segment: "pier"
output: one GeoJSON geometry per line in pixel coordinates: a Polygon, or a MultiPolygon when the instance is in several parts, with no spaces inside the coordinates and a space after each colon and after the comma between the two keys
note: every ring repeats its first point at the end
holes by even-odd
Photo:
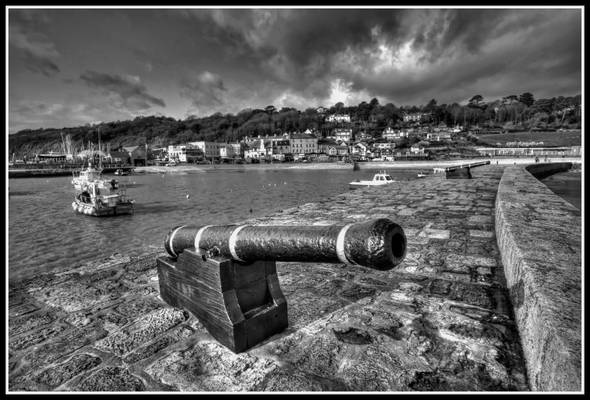
{"type": "Polygon", "coordinates": [[[266,217],[241,221],[248,224],[323,225],[357,222],[375,218],[388,218],[403,226],[407,239],[407,257],[396,269],[385,271],[334,264],[277,263],[277,274],[288,305],[289,328],[244,353],[235,354],[217,342],[193,315],[169,306],[160,299],[155,257],[165,250],[134,258],[118,256],[81,266],[64,266],[64,270],[11,284],[9,294],[9,390],[74,391],[493,391],[580,390],[580,282],[580,211],[546,189],[525,166],[482,165],[471,171],[471,179],[446,179],[441,173],[417,180],[348,192],[317,203],[304,204],[266,217]],[[541,246],[555,258],[523,252],[527,247],[533,250],[541,246]],[[550,233],[556,229],[567,236],[567,249],[550,233]],[[536,222],[533,236],[521,235],[527,226],[523,221],[536,222]],[[524,200],[521,196],[534,195],[534,204],[519,209],[524,200]]]}

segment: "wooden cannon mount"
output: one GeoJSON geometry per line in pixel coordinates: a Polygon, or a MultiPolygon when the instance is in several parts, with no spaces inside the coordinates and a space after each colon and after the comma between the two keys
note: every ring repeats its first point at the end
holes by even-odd
{"type": "Polygon", "coordinates": [[[340,226],[250,226],[246,225],[208,226],[180,226],[169,232],[164,245],[170,257],[157,257],[157,265],[161,298],[169,305],[187,310],[197,317],[215,339],[236,353],[243,352],[286,328],[288,324],[287,303],[281,290],[276,270],[276,261],[321,262],[343,263],[383,270],[391,269],[403,260],[406,250],[406,239],[402,228],[388,219],[379,219],[371,221],[340,226]]]}

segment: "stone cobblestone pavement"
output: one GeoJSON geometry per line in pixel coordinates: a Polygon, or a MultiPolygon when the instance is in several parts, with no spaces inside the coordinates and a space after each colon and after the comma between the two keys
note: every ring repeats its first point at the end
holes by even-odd
{"type": "Polygon", "coordinates": [[[279,279],[288,304],[289,328],[246,352],[236,355],[215,341],[195,317],[182,310],[171,308],[159,299],[154,253],[139,258],[115,257],[75,269],[11,284],[9,295],[9,390],[14,391],[506,391],[528,390],[523,357],[505,283],[494,231],[494,201],[503,166],[489,166],[472,169],[473,179],[447,180],[439,176],[345,193],[321,202],[294,207],[264,218],[243,222],[265,224],[337,224],[387,216],[404,228],[408,241],[406,260],[396,269],[387,271],[333,264],[277,263],[279,279]]]}

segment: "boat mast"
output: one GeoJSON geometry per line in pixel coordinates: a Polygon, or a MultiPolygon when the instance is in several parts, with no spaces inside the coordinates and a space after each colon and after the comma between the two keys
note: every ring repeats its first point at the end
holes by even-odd
{"type": "Polygon", "coordinates": [[[99,164],[99,170],[102,170],[102,166],[101,147],[101,128],[99,125],[98,132],[98,146],[99,164]]]}

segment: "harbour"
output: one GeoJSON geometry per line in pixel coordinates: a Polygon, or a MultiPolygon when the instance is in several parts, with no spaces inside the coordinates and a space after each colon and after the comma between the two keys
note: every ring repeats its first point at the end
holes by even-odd
{"type": "MultiPolygon", "coordinates": [[[[119,177],[111,176],[128,188],[127,194],[136,200],[134,214],[98,219],[77,214],[72,211],[71,204],[74,191],[71,185],[71,177],[9,179],[9,250],[10,280],[16,280],[42,272],[47,272],[77,263],[108,257],[114,253],[137,255],[149,249],[160,248],[164,240],[162,229],[182,224],[187,220],[205,224],[238,220],[265,215],[309,202],[320,201],[326,197],[348,191],[348,183],[356,178],[370,179],[376,171],[370,170],[353,172],[351,168],[344,170],[256,169],[211,169],[180,173],[156,174],[138,174],[119,177]]],[[[416,170],[399,170],[391,173],[397,180],[406,181],[416,178],[416,170]]]]}

